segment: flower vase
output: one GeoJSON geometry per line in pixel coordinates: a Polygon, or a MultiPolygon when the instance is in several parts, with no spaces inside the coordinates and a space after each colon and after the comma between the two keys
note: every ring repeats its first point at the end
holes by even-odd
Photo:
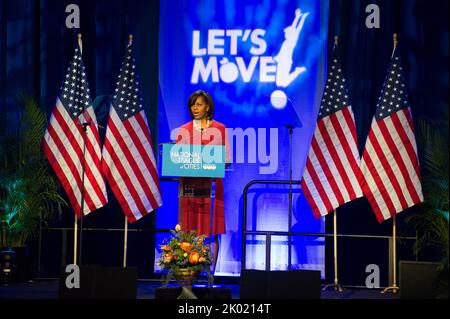
{"type": "Polygon", "coordinates": [[[186,269],[181,269],[177,270],[174,270],[173,273],[174,276],[177,281],[181,286],[181,292],[177,299],[198,299],[193,292],[192,289],[193,284],[196,280],[199,272],[194,270],[186,269]]]}

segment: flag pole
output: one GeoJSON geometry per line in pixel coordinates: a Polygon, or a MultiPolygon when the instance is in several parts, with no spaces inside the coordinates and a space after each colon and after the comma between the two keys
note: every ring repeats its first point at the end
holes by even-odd
{"type": "MultiPolygon", "coordinates": [[[[326,285],[322,290],[324,291],[331,287],[333,287],[335,291],[343,292],[344,288],[338,283],[338,266],[337,259],[338,261],[337,252],[338,252],[337,247],[337,212],[335,208],[333,211],[334,216],[333,217],[333,234],[334,250],[333,255],[334,253],[334,282],[335,283],[326,285]]],[[[334,36],[334,43],[333,50],[337,49],[338,43],[338,36],[334,36]]]]}
{"type": "MultiPolygon", "coordinates": [[[[81,265],[82,258],[82,245],[83,223],[84,209],[85,187],[85,167],[86,163],[85,159],[86,155],[85,156],[86,150],[86,141],[87,127],[91,124],[86,122],[87,123],[82,123],[83,133],[83,147],[82,170],[82,179],[81,196],[80,219],[80,228],[79,249],[78,258],[81,265]]],[[[82,55],[82,49],[83,51],[82,42],[82,36],[80,32],[77,36],[78,45],[80,49],[80,55],[82,55]]],[[[84,104],[83,106],[83,115],[84,113],[84,104]]]]}
{"type": "Polygon", "coordinates": [[[77,216],[78,215],[74,214],[75,218],[74,223],[74,247],[73,264],[76,265],[77,263],[77,235],[78,229],[77,216]]]}
{"type": "Polygon", "coordinates": [[[391,292],[395,294],[399,291],[399,288],[397,284],[397,266],[396,245],[396,215],[395,215],[391,218],[393,218],[393,235],[392,239],[393,255],[392,261],[393,265],[393,284],[386,288],[381,292],[384,293],[391,292]]]}
{"type": "Polygon", "coordinates": [[[335,283],[326,285],[322,290],[324,291],[328,289],[329,287],[333,287],[335,291],[343,292],[344,288],[338,283],[338,265],[337,260],[338,262],[337,251],[338,253],[337,246],[337,213],[336,209],[334,209],[333,214],[334,214],[333,219],[333,231],[334,251],[334,282],[335,283]]]}
{"type": "MultiPolygon", "coordinates": [[[[126,266],[127,258],[127,246],[128,228],[128,220],[126,215],[125,217],[124,235],[124,239],[123,258],[123,268],[127,267],[126,266]]],[[[129,41],[128,45],[131,45],[133,41],[133,36],[131,33],[129,36],[129,41]]]]}
{"type": "MultiPolygon", "coordinates": [[[[396,245],[396,215],[395,215],[391,218],[393,218],[393,225],[392,223],[393,229],[392,245],[393,251],[393,261],[392,259],[393,267],[393,284],[383,290],[382,293],[390,292],[394,293],[394,294],[398,292],[399,288],[397,284],[397,266],[396,245]]],[[[393,37],[393,51],[391,57],[392,58],[393,56],[398,43],[397,36],[394,32],[393,37]]]]}
{"type": "Polygon", "coordinates": [[[124,246],[123,263],[123,268],[126,268],[127,258],[127,244],[128,226],[128,221],[126,216],[125,215],[125,220],[124,237],[124,246]]]}
{"type": "MultiPolygon", "coordinates": [[[[73,264],[77,265],[77,253],[78,231],[78,223],[77,216],[78,215],[74,214],[74,243],[73,260],[73,264]]],[[[82,52],[82,42],[81,38],[82,36],[80,32],[77,36],[77,41],[80,48],[80,55],[82,52]]],[[[83,199],[82,197],[81,208],[81,214],[83,214],[83,199]]]]}

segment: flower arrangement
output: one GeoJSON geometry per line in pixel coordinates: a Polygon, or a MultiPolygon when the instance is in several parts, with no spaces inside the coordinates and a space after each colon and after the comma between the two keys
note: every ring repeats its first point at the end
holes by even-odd
{"type": "Polygon", "coordinates": [[[189,272],[198,274],[203,271],[205,271],[210,274],[210,266],[212,262],[210,248],[205,242],[205,235],[197,235],[195,231],[182,232],[180,225],[176,225],[175,230],[170,230],[174,236],[170,240],[166,239],[160,247],[162,251],[160,258],[156,263],[161,267],[176,276],[177,273],[189,271],[189,272]]]}

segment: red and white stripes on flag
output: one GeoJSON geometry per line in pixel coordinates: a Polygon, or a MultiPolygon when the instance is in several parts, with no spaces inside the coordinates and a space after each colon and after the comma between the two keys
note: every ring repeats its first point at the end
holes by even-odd
{"type": "Polygon", "coordinates": [[[83,214],[86,215],[90,212],[103,206],[107,203],[107,197],[105,185],[101,172],[101,154],[100,141],[96,118],[91,102],[87,80],[80,51],[78,47],[67,71],[65,80],[62,86],[60,95],[57,99],[44,138],[43,144],[44,152],[68,196],[73,209],[79,218],[81,217],[82,173],[83,159],[83,123],[87,123],[86,136],[84,194],[84,207],[83,214]]]}
{"type": "Polygon", "coordinates": [[[380,223],[398,213],[416,204],[423,202],[423,198],[413,122],[407,98],[400,60],[396,49],[395,50],[377,107],[376,113],[373,119],[362,157],[361,169],[364,176],[363,191],[370,203],[380,223]]]}
{"type": "Polygon", "coordinates": [[[162,205],[162,201],[151,136],[149,128],[143,107],[141,94],[139,90],[139,82],[135,67],[135,63],[132,53],[132,45],[130,44],[124,59],[115,91],[115,100],[110,109],[103,150],[102,170],[111,187],[129,222],[134,222],[162,205]]]}
{"type": "Polygon", "coordinates": [[[337,58],[335,54],[330,68],[318,116],[317,124],[308,156],[301,184],[303,192],[313,212],[316,217],[324,216],[341,205],[359,197],[363,196],[360,184],[362,176],[359,166],[360,160],[357,145],[357,138],[354,118],[346,90],[345,80],[337,58]]]}

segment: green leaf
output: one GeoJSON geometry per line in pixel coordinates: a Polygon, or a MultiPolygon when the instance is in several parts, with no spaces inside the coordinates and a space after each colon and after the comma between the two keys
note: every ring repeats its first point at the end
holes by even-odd
{"type": "Polygon", "coordinates": [[[0,237],[0,247],[11,246],[23,246],[28,240],[37,237],[40,220],[44,223],[55,214],[58,207],[66,204],[58,192],[59,184],[43,154],[42,141],[46,126],[46,115],[32,98],[26,95],[21,95],[18,99],[17,111],[20,118],[19,127],[12,127],[12,123],[5,123],[7,127],[3,128],[4,134],[0,137],[2,144],[0,151],[0,221],[2,225],[0,237]]]}

